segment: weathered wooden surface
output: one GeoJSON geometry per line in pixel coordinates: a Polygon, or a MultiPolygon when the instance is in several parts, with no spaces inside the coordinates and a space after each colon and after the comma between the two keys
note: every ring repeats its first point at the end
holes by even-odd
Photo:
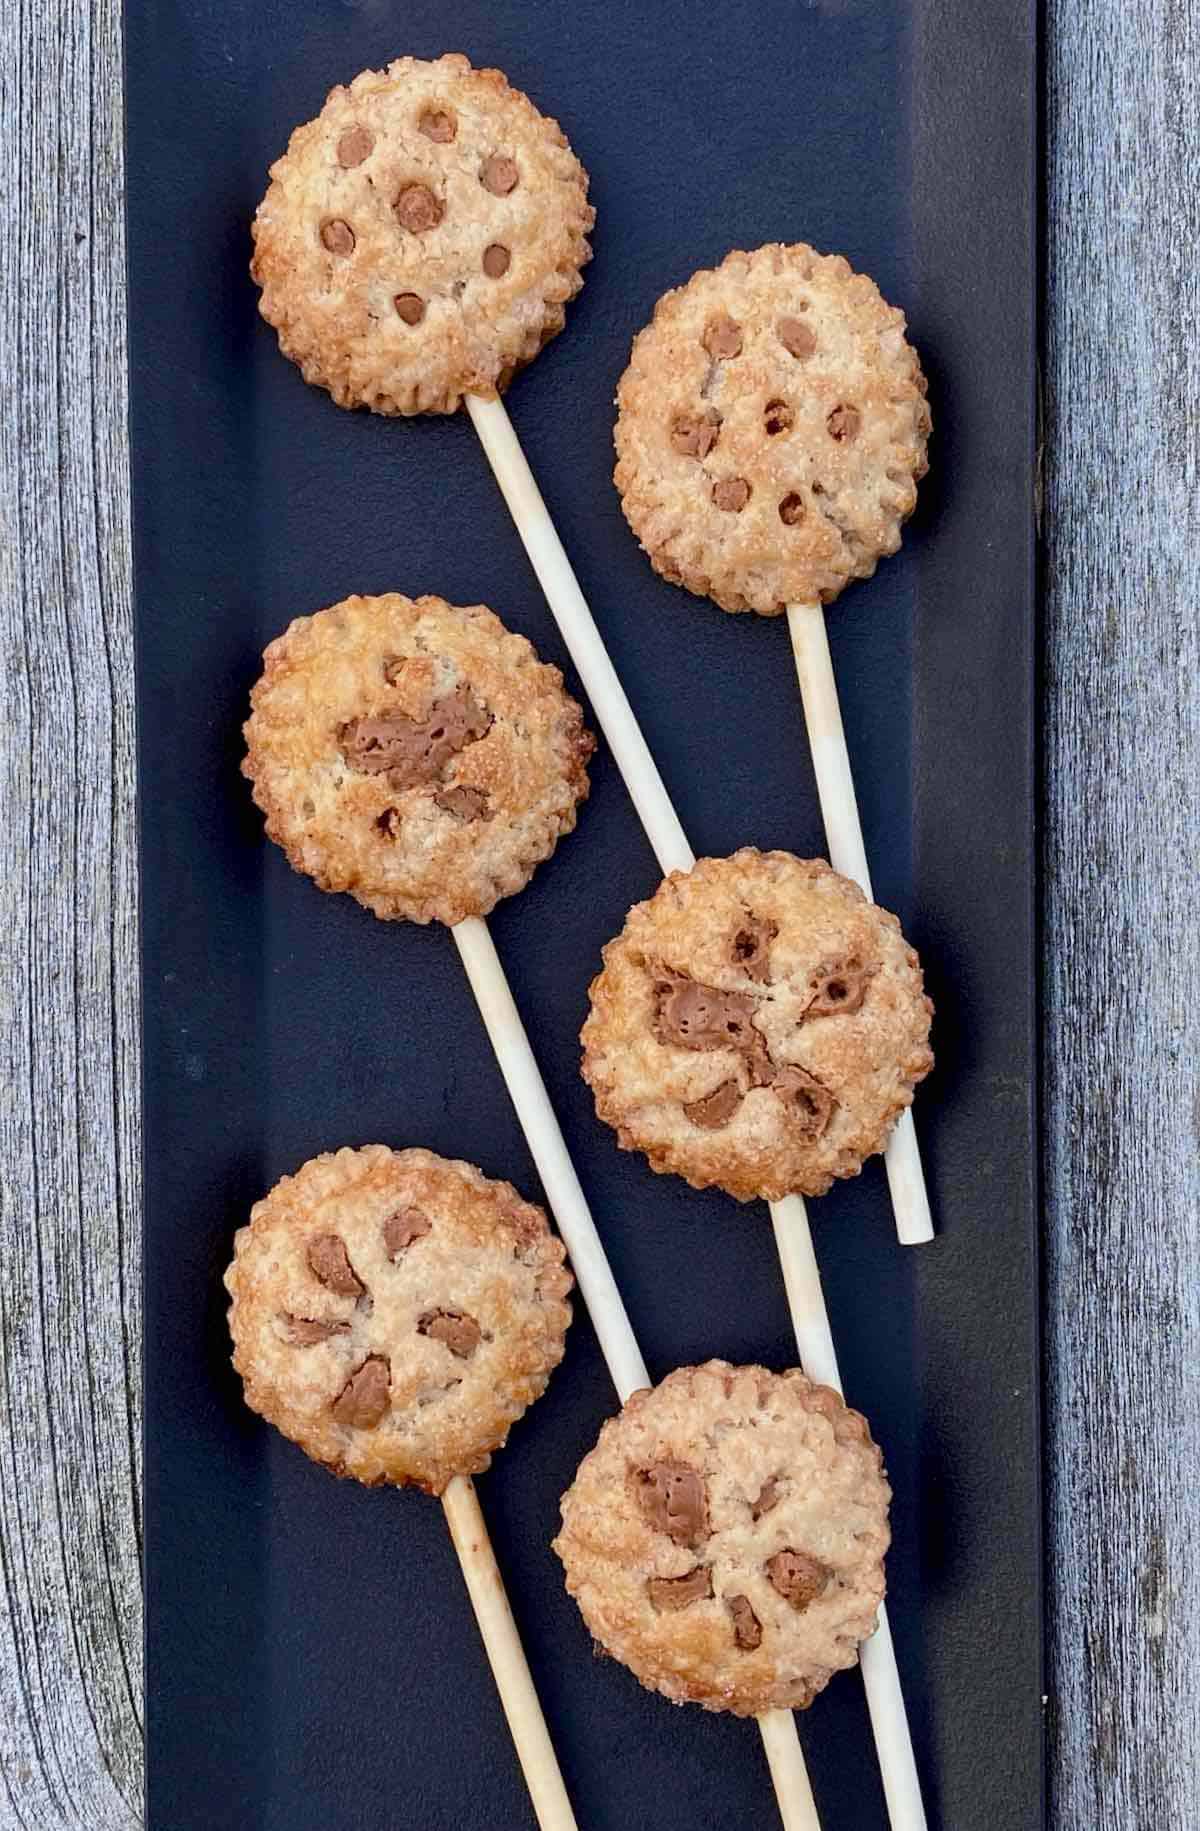
{"type": "Polygon", "coordinates": [[[1196,913],[1200,840],[1200,494],[1197,471],[1200,405],[1200,12],[1191,1],[1051,0],[1048,25],[1049,93],[1048,553],[1046,923],[1046,1341],[1049,1373],[1052,1768],[1058,1824],[1087,1831],[1196,1831],[1200,1814],[1200,1197],[1198,1053],[1200,934],[1196,913]]]}
{"type": "MultiPolygon", "coordinates": [[[[1200,83],[1200,16],[1189,0],[1048,0],[1049,183],[1046,1074],[1051,1779],[1054,1823],[1066,1831],[1192,1831],[1200,1821],[1200,1375],[1200,1187],[1197,1085],[1200,934],[1193,912],[1200,799],[1198,422],[1200,418],[1200,83]]],[[[5,1046],[0,1152],[0,1827],[123,1829],[141,1822],[138,1164],[132,667],[124,387],[119,20],[116,0],[0,0],[0,212],[0,614],[3,636],[0,1006],[5,1046]]]]}
{"type": "Polygon", "coordinates": [[[123,308],[118,0],[68,0],[35,8],[4,0],[0,85],[0,619],[3,631],[0,858],[0,1016],[5,1046],[0,1136],[0,1825],[114,1831],[141,1822],[139,1163],[133,719],[123,308]]]}

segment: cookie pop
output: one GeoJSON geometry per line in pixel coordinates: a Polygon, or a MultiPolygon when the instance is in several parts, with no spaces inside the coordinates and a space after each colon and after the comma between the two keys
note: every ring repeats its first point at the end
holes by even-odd
{"type": "Polygon", "coordinates": [[[689,874],[673,873],[651,899],[631,909],[621,934],[606,946],[583,1032],[583,1074],[595,1093],[598,1114],[617,1131],[622,1148],[642,1150],[655,1170],[680,1174],[696,1189],[717,1185],[741,1201],[825,1194],[835,1178],[857,1176],[867,1155],[879,1152],[933,1060],[928,1043],[932,1007],[924,992],[919,962],[892,915],[868,902],[858,886],[821,861],[745,847],[728,859],[701,859],[689,874]]]}
{"type": "MultiPolygon", "coordinates": [[[[628,522],[659,574],[733,613],[787,614],[832,864],[871,896],[871,886],[822,610],[850,581],[871,576],[880,557],[896,552],[925,470],[930,421],[925,380],[905,333],[905,319],[842,257],[819,254],[808,246],[771,244],[749,254],[739,251],[660,298],[651,323],[639,334],[618,390],[616,482],[628,522]]],[[[911,1113],[904,1112],[884,1156],[900,1240],[911,1245],[932,1239],[933,1229],[911,1113]]]]}
{"type": "MultiPolygon", "coordinates": [[[[244,767],[268,827],[294,867],[328,891],[346,891],[382,918],[449,924],[621,1400],[648,1384],[647,1372],[484,919],[499,897],[519,890],[574,822],[592,742],[557,670],[539,662],[526,639],[510,634],[490,609],[390,595],[352,598],[296,622],[266,650],[263,674],[253,690],[244,767]]],[[[769,1713],[760,1719],[784,1824],[792,1831],[816,1831],[817,1821],[794,1724],[786,1714],[769,1713]]],[[[368,1419],[384,1394],[383,1355],[365,1322],[351,1341],[318,1342],[324,1355],[363,1354],[336,1403],[355,1411],[361,1395],[368,1419]]],[[[330,1267],[353,1301],[362,1278],[354,1252],[373,1264],[387,1247],[389,1218],[371,1211],[352,1240],[321,1244],[319,1270],[330,1267]]],[[[506,1708],[543,1823],[564,1823],[565,1796],[540,1803],[524,1747],[529,1740],[542,1761],[549,1741],[529,1683],[518,1705],[506,1708]]],[[[479,1318],[447,1288],[420,1297],[450,1352],[469,1344],[479,1318]]],[[[471,1588],[496,1594],[499,1585],[480,1515],[454,1536],[471,1588]]],[[[296,1266],[303,1290],[270,1313],[294,1318],[302,1336],[331,1318],[310,1315],[311,1280],[296,1266]]],[[[322,1459],[344,1459],[341,1421],[329,1415],[330,1392],[323,1387],[315,1399],[328,1437],[313,1440],[322,1459]]],[[[395,1246],[406,1264],[415,1266],[424,1238],[413,1240],[406,1209],[396,1222],[395,1246]]],[[[389,1478],[376,1448],[363,1440],[361,1473],[389,1478]]],[[[507,1613],[507,1664],[515,1667],[520,1651],[507,1613]]],[[[332,1321],[352,1321],[345,1303],[332,1321]]]]}
{"type": "Polygon", "coordinates": [[[398,1152],[377,1145],[322,1154],[276,1184],[236,1236],[233,1262],[226,1273],[234,1366],[242,1376],[246,1402],[321,1465],[368,1485],[411,1485],[440,1497],[540,1825],[570,1831],[575,1822],[470,1477],[484,1470],[562,1357],[572,1281],[544,1213],[472,1166],[415,1148],[398,1152]]]}
{"type": "Polygon", "coordinates": [[[769,1708],[806,1709],[836,1671],[853,1666],[861,1643],[871,1636],[884,1590],[890,1491],[866,1422],[832,1391],[793,1369],[781,1374],[716,1361],[677,1370],[652,1391],[638,1392],[603,1429],[562,1502],[562,1528],[554,1546],[592,1635],[646,1685],[671,1700],[743,1715],[769,1708]]]}
{"type": "Polygon", "coordinates": [[[565,304],[579,291],[594,213],[587,200],[587,176],[558,128],[496,70],[475,70],[464,56],[452,54],[427,62],[407,56],[332,90],[318,116],[294,132],[255,217],[252,274],[262,289],[260,312],[277,329],[282,351],[341,406],[399,415],[454,412],[469,393],[494,397],[565,323],[565,304]]]}

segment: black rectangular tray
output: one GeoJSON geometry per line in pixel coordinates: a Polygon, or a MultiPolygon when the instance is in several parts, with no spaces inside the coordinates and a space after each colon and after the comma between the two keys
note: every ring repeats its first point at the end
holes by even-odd
{"type": "MultiPolygon", "coordinates": [[[[933,467],[902,553],[833,607],[830,631],[877,892],[921,950],[935,1002],[938,1067],[916,1106],[940,1238],[920,1251],[897,1246],[880,1161],[810,1208],[847,1391],[884,1444],[895,1494],[889,1604],[932,1824],[947,1831],[1030,1831],[1042,1822],[1035,1096],[1034,599],[1036,26],[1032,0],[732,4],[353,0],[128,0],[128,211],[141,785],[146,1169],[146,1442],[149,1821],[153,1831],[525,1827],[532,1817],[437,1503],[333,1481],[245,1410],[229,1366],[221,1277],[234,1231],[273,1180],[319,1150],[378,1139],[463,1156],[537,1196],[537,1180],[445,931],[378,923],[349,900],[321,896],[266,843],[239,771],[242,720],[263,645],[292,619],[354,591],[400,590],[489,603],[560,664],[564,651],[466,419],[404,423],[339,412],[279,356],[247,276],[248,226],[271,160],[334,83],[397,55],[457,49],[502,69],[562,123],[593,178],[596,255],[565,332],[514,385],[509,408],[695,847],[719,855],[747,842],[819,854],[823,837],[783,623],[727,616],[655,579],[624,526],[610,478],[613,387],[658,294],[733,247],[800,238],[845,254],[906,309],[932,385],[933,467]]],[[[710,1354],[787,1366],[795,1354],[765,1209],[696,1194],[616,1150],[579,1078],[577,1035],[601,946],[658,876],[620,780],[602,748],[579,828],[492,927],[654,1376],[710,1354]]],[[[592,1650],[549,1549],[559,1497],[615,1401],[586,1317],[578,1310],[564,1364],[479,1489],[581,1825],[664,1831],[778,1822],[753,1726],[666,1705],[592,1650]]],[[[886,1822],[858,1675],[838,1677],[800,1723],[826,1831],[880,1831],[886,1822]]]]}

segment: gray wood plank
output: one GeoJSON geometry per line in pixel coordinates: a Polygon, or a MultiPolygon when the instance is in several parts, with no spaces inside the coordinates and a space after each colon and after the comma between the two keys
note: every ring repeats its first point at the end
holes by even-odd
{"type": "Polygon", "coordinates": [[[1200,1006],[1200,935],[1195,914],[1200,823],[1200,691],[1197,684],[1200,559],[1197,434],[1200,417],[1200,11],[1186,0],[1050,0],[1047,23],[1049,164],[1045,939],[1046,1263],[1049,1462],[1051,1769],[1055,1824],[1095,1831],[1194,1831],[1200,1820],[1200,1191],[1197,1023],[1200,1006]]]}
{"type": "Polygon", "coordinates": [[[77,1826],[110,1831],[141,1823],[139,1150],[132,664],[124,359],[119,8],[107,0],[1,8],[0,366],[0,618],[3,630],[0,725],[6,817],[0,824],[0,1011],[6,1083],[0,1121],[0,1823],[15,1827],[77,1826]]]}
{"type": "MultiPolygon", "coordinates": [[[[1194,915],[1200,755],[1197,618],[1200,576],[1196,441],[1200,417],[1199,13],[1191,1],[1048,0],[1049,244],[1047,345],[1046,1008],[1049,1667],[1054,1823],[1072,1831],[1191,1831],[1200,1821],[1200,1513],[1193,1472],[1200,1463],[1200,1172],[1196,1013],[1200,1005],[1200,935],[1194,915]]],[[[139,1173],[132,670],[124,355],[119,9],[113,0],[0,0],[0,376],[22,378],[0,398],[0,753],[7,818],[0,825],[0,1006],[6,1080],[0,1127],[0,1827],[118,1829],[141,1822],[139,1173]]]]}

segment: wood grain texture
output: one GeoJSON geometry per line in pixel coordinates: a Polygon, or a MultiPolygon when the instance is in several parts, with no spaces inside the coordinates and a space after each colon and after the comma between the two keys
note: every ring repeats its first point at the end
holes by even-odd
{"type": "Polygon", "coordinates": [[[1200,1203],[1197,1025],[1200,1002],[1197,849],[1200,838],[1200,496],[1196,487],[1200,404],[1200,11],[1187,0],[1052,1],[1048,10],[1049,225],[1045,930],[1046,1251],[1052,1780],[1055,1824],[1095,1831],[1194,1831],[1200,1820],[1200,1203]]]}
{"type": "Polygon", "coordinates": [[[5,1],[0,69],[0,213],[0,617],[4,629],[0,737],[6,814],[0,826],[0,993],[5,1079],[0,1122],[0,1819],[4,1827],[78,1826],[109,1831],[141,1822],[139,1143],[132,653],[124,359],[119,10],[114,0],[20,7],[5,1]]]}
{"type": "MultiPolygon", "coordinates": [[[[1200,1502],[1200,1335],[1197,1011],[1200,1007],[1200,934],[1194,914],[1200,799],[1198,426],[1200,422],[1199,14],[1191,1],[1049,0],[1047,22],[1049,165],[1046,763],[1046,1322],[1053,1823],[1067,1831],[1191,1831],[1200,1821],[1200,1502]]],[[[0,1011],[6,1050],[0,1134],[0,1826],[114,1831],[141,1823],[139,1148],[132,656],[124,358],[119,9],[115,0],[1,0],[0,375],[21,378],[0,399],[0,597],[4,821],[0,825],[0,1011]]]]}

